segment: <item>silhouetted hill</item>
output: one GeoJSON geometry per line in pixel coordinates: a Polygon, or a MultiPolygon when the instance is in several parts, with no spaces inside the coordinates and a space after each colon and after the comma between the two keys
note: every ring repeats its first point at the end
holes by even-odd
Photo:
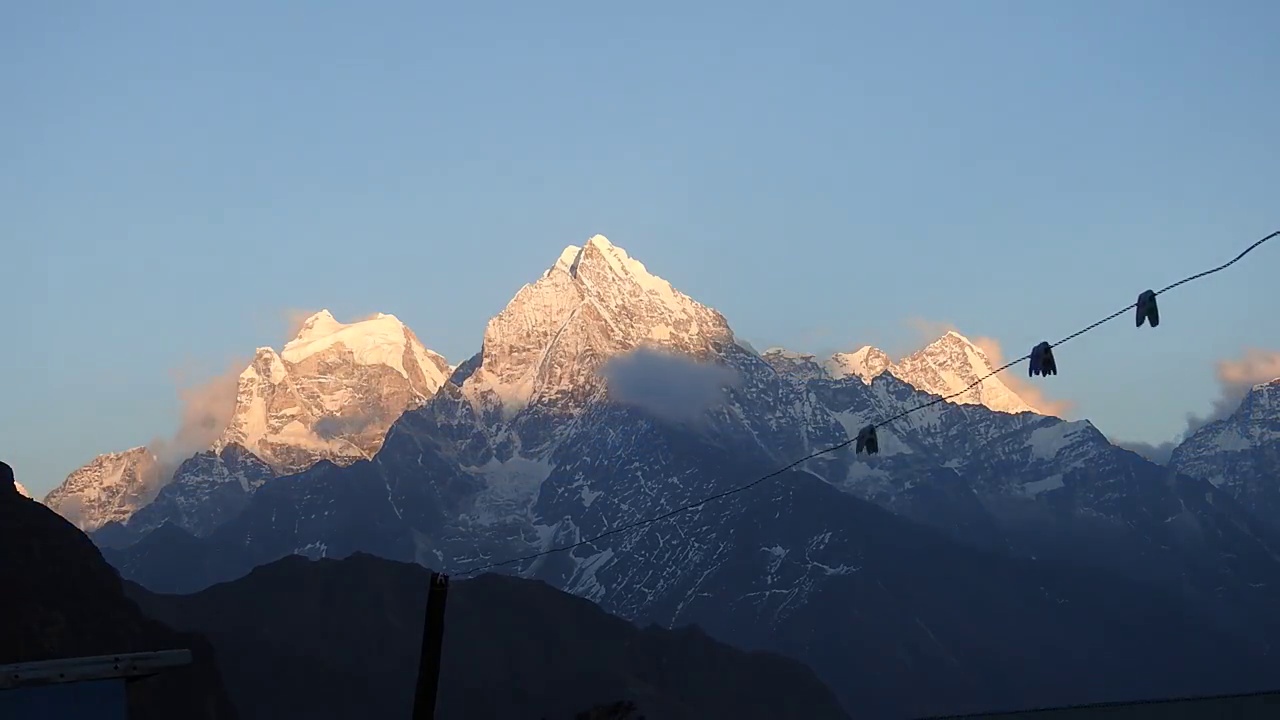
{"type": "MultiPolygon", "coordinates": [[[[452,583],[448,599],[439,718],[571,718],[590,706],[633,699],[647,720],[710,718],[847,718],[833,694],[803,664],[771,654],[736,650],[695,629],[640,628],[604,612],[592,602],[559,591],[541,582],[494,575],[452,583]]],[[[310,561],[295,555],[258,568],[245,577],[190,595],[158,595],[130,583],[128,591],[149,614],[173,626],[202,633],[214,643],[232,697],[246,719],[409,717],[412,706],[429,572],[420,566],[356,554],[345,559],[310,561]]]]}
{"type": "Polygon", "coordinates": [[[37,661],[82,656],[187,648],[192,650],[196,661],[191,667],[171,669],[155,677],[132,683],[129,692],[131,720],[182,718],[223,719],[237,717],[220,683],[208,643],[196,635],[176,632],[147,617],[125,596],[120,578],[85,534],[47,507],[17,493],[10,466],[0,463],[0,619],[0,664],[37,661]]]}

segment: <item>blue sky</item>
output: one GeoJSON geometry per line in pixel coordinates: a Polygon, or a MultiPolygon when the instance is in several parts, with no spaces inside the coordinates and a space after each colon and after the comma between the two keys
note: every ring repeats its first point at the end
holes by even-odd
{"type": "MultiPolygon", "coordinates": [[[[261,345],[281,346],[289,310],[328,307],[342,320],[376,311],[393,312],[454,363],[477,351],[486,320],[555,260],[562,247],[601,232],[688,294],[722,311],[746,340],[824,353],[871,343],[899,353],[920,344],[910,318],[952,323],[967,335],[995,337],[1013,357],[1132,302],[1138,293],[1223,261],[1280,224],[1279,4],[1271,2],[973,2],[450,3],[148,2],[9,3],[0,12],[0,138],[0,232],[5,250],[2,452],[31,490],[43,493],[96,453],[137,445],[173,431],[179,409],[173,373],[217,374],[261,345]]],[[[1280,350],[1280,241],[1240,265],[1162,298],[1163,326],[1137,331],[1127,316],[1060,349],[1061,375],[1041,383],[1110,435],[1156,442],[1178,433],[1186,413],[1206,411],[1218,393],[1213,364],[1253,346],[1280,350]]]]}

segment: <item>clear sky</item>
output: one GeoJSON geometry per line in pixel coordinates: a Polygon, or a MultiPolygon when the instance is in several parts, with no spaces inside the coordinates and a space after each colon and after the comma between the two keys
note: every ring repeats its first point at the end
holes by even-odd
{"type": "MultiPolygon", "coordinates": [[[[689,295],[719,309],[747,341],[823,353],[875,344],[897,354],[921,344],[911,318],[953,324],[966,335],[997,337],[1011,357],[1063,336],[1173,280],[1224,261],[1280,223],[1280,2],[1248,2],[764,2],[161,2],[13,2],[0,8],[0,240],[3,244],[0,452],[38,496],[99,452],[139,445],[173,430],[179,407],[174,378],[217,374],[261,345],[282,345],[289,310],[330,308],[341,321],[376,311],[394,313],[454,363],[478,350],[485,322],[571,244],[601,232],[689,295]]],[[[1060,376],[1038,382],[1110,435],[1153,442],[1169,438],[1218,395],[1214,363],[1253,346],[1280,350],[1280,246],[1277,240],[1230,270],[1163,296],[1161,328],[1135,330],[1128,315],[1059,349],[1060,376]]]]}

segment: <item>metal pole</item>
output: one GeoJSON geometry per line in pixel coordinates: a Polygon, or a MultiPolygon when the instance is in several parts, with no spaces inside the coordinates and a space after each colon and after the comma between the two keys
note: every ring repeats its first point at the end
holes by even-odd
{"type": "Polygon", "coordinates": [[[414,705],[413,720],[434,720],[440,673],[445,611],[448,586],[448,576],[432,571],[430,581],[414,705]]]}

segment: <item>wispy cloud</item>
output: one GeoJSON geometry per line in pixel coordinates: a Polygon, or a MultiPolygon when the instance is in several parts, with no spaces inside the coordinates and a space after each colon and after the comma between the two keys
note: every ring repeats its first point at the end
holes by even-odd
{"type": "Polygon", "coordinates": [[[1218,360],[1216,371],[1216,378],[1219,384],[1219,395],[1213,402],[1209,413],[1202,416],[1188,414],[1186,421],[1186,435],[1190,434],[1209,423],[1228,416],[1235,411],[1252,386],[1280,378],[1280,351],[1248,347],[1240,358],[1218,360]]]}
{"type": "Polygon", "coordinates": [[[1219,386],[1218,395],[1212,402],[1209,412],[1205,414],[1187,413],[1183,430],[1172,440],[1156,444],[1112,439],[1113,444],[1130,450],[1161,464],[1167,463],[1174,449],[1194,433],[1209,423],[1228,417],[1236,410],[1251,388],[1255,385],[1280,378],[1280,351],[1248,347],[1240,357],[1222,359],[1217,362],[1215,375],[1219,386]]]}
{"type": "Polygon", "coordinates": [[[735,370],[721,365],[699,362],[691,358],[650,349],[642,348],[627,354],[616,356],[607,361],[601,371],[606,380],[610,397],[615,401],[639,407],[657,416],[680,422],[696,421],[707,411],[725,403],[724,389],[739,386],[741,379],[735,370]]]}
{"type": "Polygon", "coordinates": [[[363,413],[350,414],[352,415],[322,417],[314,423],[313,430],[316,435],[326,440],[355,435],[364,432],[380,420],[375,415],[363,413]]]}
{"type": "Polygon", "coordinates": [[[285,335],[286,341],[294,339],[300,332],[305,321],[320,310],[319,309],[307,310],[294,308],[283,311],[283,318],[286,324],[285,335]]]}
{"type": "Polygon", "coordinates": [[[237,401],[239,375],[251,360],[242,358],[230,362],[223,371],[212,377],[198,381],[191,381],[189,368],[177,368],[172,372],[180,403],[179,425],[171,435],[153,438],[146,447],[157,457],[156,471],[160,483],[166,483],[181,462],[193,455],[208,449],[223,433],[233,417],[237,401]]]}

